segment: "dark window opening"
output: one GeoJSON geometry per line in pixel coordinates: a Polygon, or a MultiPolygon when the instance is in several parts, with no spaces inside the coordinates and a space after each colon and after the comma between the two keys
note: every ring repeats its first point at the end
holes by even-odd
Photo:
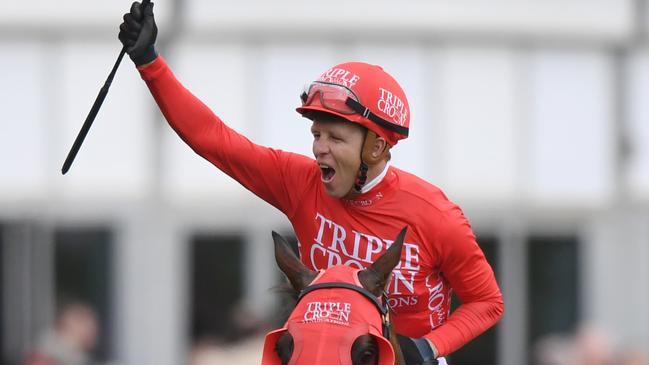
{"type": "MultiPolygon", "coordinates": [[[[578,260],[579,250],[579,245],[575,237],[534,237],[528,240],[528,301],[529,305],[528,314],[528,344],[532,350],[534,345],[545,336],[552,335],[564,335],[574,332],[579,319],[579,294],[578,290],[579,276],[579,264],[578,260]]],[[[531,355],[534,351],[528,351],[531,355]]]]}
{"type": "Polygon", "coordinates": [[[112,284],[111,280],[112,248],[113,237],[109,229],[103,228],[67,228],[56,230],[54,238],[55,246],[54,258],[55,266],[55,282],[56,304],[58,309],[72,302],[78,302],[86,304],[94,311],[97,318],[99,333],[94,354],[99,361],[107,361],[113,353],[111,340],[113,331],[112,325],[114,321],[112,317],[112,284]]]}
{"type": "Polygon", "coordinates": [[[244,241],[241,236],[233,235],[201,234],[194,237],[191,243],[190,265],[191,271],[191,318],[190,323],[191,338],[194,343],[201,341],[233,342],[249,335],[251,330],[246,324],[246,319],[240,304],[243,294],[243,277],[244,241]]]}

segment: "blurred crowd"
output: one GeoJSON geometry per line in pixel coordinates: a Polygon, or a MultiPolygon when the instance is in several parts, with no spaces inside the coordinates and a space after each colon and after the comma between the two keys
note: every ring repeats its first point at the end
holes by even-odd
{"type": "MultiPolygon", "coordinates": [[[[96,313],[91,306],[84,302],[74,300],[60,303],[52,328],[45,329],[38,341],[26,356],[23,365],[96,365],[100,364],[93,357],[93,351],[98,341],[100,330],[96,313]]],[[[532,355],[534,365],[649,365],[649,358],[645,349],[615,343],[614,339],[604,331],[594,326],[583,325],[573,335],[555,334],[544,337],[533,346],[532,355]]],[[[263,337],[267,324],[262,326],[260,321],[255,321],[254,316],[244,311],[237,311],[231,314],[240,329],[238,337],[226,341],[207,337],[198,341],[190,348],[185,365],[260,364],[263,337]]]]}
{"type": "Polygon", "coordinates": [[[597,327],[589,325],[584,325],[571,335],[549,335],[537,342],[533,350],[533,355],[536,365],[649,365],[649,359],[646,350],[629,345],[615,345],[612,337],[603,330],[597,327]]]}
{"type": "Polygon", "coordinates": [[[91,355],[98,341],[99,329],[96,313],[89,305],[83,302],[74,300],[65,302],[59,305],[53,327],[45,330],[32,350],[27,355],[23,365],[90,365],[95,364],[91,355]]]}

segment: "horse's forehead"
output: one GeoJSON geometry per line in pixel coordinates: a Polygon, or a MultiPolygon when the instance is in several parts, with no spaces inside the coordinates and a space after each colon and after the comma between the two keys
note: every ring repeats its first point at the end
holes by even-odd
{"type": "MultiPolygon", "coordinates": [[[[365,295],[347,288],[319,288],[305,294],[300,300],[289,317],[288,322],[302,323],[308,326],[317,326],[322,323],[327,327],[335,328],[337,326],[348,327],[356,323],[369,324],[381,329],[381,316],[373,301],[365,295]]],[[[355,285],[360,287],[358,276],[359,269],[338,265],[321,272],[311,284],[315,285],[321,283],[343,283],[355,285]]]]}
{"type": "Polygon", "coordinates": [[[344,265],[337,265],[329,268],[327,270],[321,271],[312,284],[323,282],[341,282],[353,284],[359,286],[361,286],[358,276],[359,269],[351,267],[344,265]]]}

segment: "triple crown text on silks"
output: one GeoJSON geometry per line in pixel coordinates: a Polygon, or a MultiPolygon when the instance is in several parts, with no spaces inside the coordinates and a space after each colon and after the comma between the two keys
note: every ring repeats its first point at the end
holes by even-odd
{"type": "MultiPolygon", "coordinates": [[[[361,269],[375,261],[379,254],[391,246],[393,240],[378,237],[352,229],[347,228],[342,224],[337,223],[318,212],[315,217],[318,229],[308,253],[307,257],[314,269],[323,270],[336,265],[345,265],[361,269]]],[[[403,242],[403,257],[393,270],[386,286],[387,300],[390,307],[394,310],[405,310],[419,308],[427,311],[431,328],[437,327],[445,321],[448,315],[446,308],[447,297],[444,282],[438,274],[434,273],[422,279],[426,288],[426,292],[418,294],[415,285],[416,276],[421,274],[421,262],[419,245],[415,242],[403,242]]]]}

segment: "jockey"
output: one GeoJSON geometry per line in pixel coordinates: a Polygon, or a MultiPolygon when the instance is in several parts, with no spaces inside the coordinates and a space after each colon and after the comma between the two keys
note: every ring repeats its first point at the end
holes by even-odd
{"type": "Polygon", "coordinates": [[[300,243],[301,260],[309,268],[317,270],[340,264],[361,268],[367,267],[389,247],[391,241],[404,226],[409,226],[401,258],[386,288],[391,317],[408,364],[445,364],[444,356],[450,354],[495,324],[502,316],[504,309],[503,300],[492,269],[478,245],[468,221],[459,207],[448,199],[440,189],[414,175],[399,169],[390,163],[390,150],[409,134],[410,110],[406,95],[395,79],[380,67],[360,62],[341,63],[327,70],[304,90],[297,111],[311,121],[314,158],[257,145],[231,129],[177,80],[163,57],[159,56],[154,48],[157,31],[151,3],[143,10],[137,1],[124,17],[119,36],[169,124],[192,149],[259,197],[276,207],[288,217],[300,243]],[[461,304],[454,312],[450,312],[451,292],[458,294],[461,304]]]}

